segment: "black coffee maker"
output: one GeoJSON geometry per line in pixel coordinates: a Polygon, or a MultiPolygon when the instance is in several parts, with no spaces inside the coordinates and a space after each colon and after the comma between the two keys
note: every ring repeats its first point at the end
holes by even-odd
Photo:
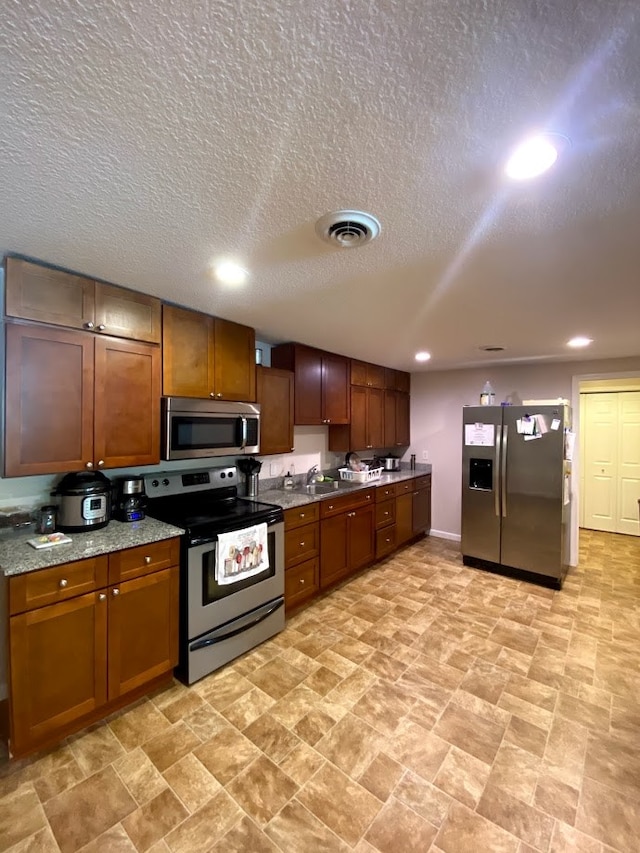
{"type": "Polygon", "coordinates": [[[143,477],[138,475],[119,478],[115,483],[112,504],[112,518],[125,522],[139,521],[145,518],[145,508],[147,504],[147,499],[143,477]]]}

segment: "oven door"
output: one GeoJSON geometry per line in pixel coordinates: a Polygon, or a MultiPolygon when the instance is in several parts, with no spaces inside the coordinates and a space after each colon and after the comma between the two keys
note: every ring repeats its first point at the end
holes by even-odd
{"type": "Polygon", "coordinates": [[[284,594],[284,524],[281,522],[267,526],[267,544],[269,556],[269,569],[231,584],[219,584],[216,580],[217,538],[210,542],[189,548],[187,552],[187,579],[186,602],[187,612],[183,614],[187,628],[187,639],[193,639],[284,594]]]}

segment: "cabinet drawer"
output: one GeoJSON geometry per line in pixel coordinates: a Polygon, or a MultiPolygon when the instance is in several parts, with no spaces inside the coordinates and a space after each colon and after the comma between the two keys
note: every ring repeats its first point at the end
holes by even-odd
{"type": "Polygon", "coordinates": [[[116,552],[109,555],[109,584],[120,583],[120,582],[179,564],[179,538],[176,537],[116,552]]]}
{"type": "Polygon", "coordinates": [[[415,490],[419,489],[428,488],[431,486],[431,474],[416,478],[413,482],[415,490]]]}
{"type": "Polygon", "coordinates": [[[107,585],[107,556],[100,556],[94,558],[68,563],[16,576],[9,577],[9,601],[10,615],[27,611],[93,591],[107,585]]]}
{"type": "Polygon", "coordinates": [[[328,498],[320,502],[320,514],[321,518],[327,518],[355,508],[374,503],[375,489],[371,488],[366,490],[357,490],[348,494],[342,495],[336,498],[328,498]]]}
{"type": "Polygon", "coordinates": [[[411,493],[416,490],[415,479],[410,479],[396,484],[396,497],[402,494],[411,493]]]}
{"type": "Polygon", "coordinates": [[[376,531],[376,558],[380,558],[392,552],[396,549],[397,545],[396,525],[393,524],[376,531]]]}
{"type": "Polygon", "coordinates": [[[380,528],[395,522],[395,518],[396,502],[394,498],[377,504],[375,505],[376,514],[375,518],[376,528],[380,528]]]}
{"type": "Polygon", "coordinates": [[[397,484],[389,484],[384,486],[380,486],[376,488],[376,493],[375,498],[377,502],[385,501],[396,496],[396,490],[397,484]]]}
{"type": "Polygon", "coordinates": [[[285,521],[285,531],[318,520],[320,516],[320,508],[318,503],[311,503],[304,506],[288,509],[284,511],[285,521]]]}
{"type": "Polygon", "coordinates": [[[319,588],[319,562],[318,558],[314,558],[303,563],[285,572],[285,602],[287,609],[300,603],[315,594],[319,588]]]}
{"type": "Polygon", "coordinates": [[[285,532],[285,565],[287,569],[303,561],[317,556],[319,552],[319,523],[313,523],[304,525],[285,532]]]}

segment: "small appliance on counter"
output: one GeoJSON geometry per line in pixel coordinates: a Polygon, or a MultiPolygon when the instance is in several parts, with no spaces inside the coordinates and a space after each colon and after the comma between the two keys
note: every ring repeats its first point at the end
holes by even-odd
{"type": "Polygon", "coordinates": [[[98,471],[69,473],[65,475],[52,493],[58,500],[58,510],[56,524],[58,530],[64,532],[86,532],[103,528],[108,524],[110,518],[111,502],[111,482],[105,475],[98,471]]]}
{"type": "Polygon", "coordinates": [[[401,471],[401,462],[400,458],[391,455],[384,457],[375,457],[374,462],[374,467],[382,467],[385,472],[401,471]]]}
{"type": "Polygon", "coordinates": [[[131,475],[131,476],[119,478],[116,482],[114,487],[112,517],[117,520],[124,522],[138,521],[145,518],[145,508],[147,504],[147,499],[143,477],[139,475],[131,475]]]}
{"type": "Polygon", "coordinates": [[[237,467],[245,477],[246,491],[246,496],[252,498],[257,497],[259,488],[259,473],[263,464],[253,457],[236,459],[237,467]]]}

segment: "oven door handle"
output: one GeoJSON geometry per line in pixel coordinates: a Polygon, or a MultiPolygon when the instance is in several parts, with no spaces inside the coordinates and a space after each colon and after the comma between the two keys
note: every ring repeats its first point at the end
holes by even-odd
{"type": "MultiPolygon", "coordinates": [[[[251,614],[249,619],[242,620],[242,624],[237,627],[230,630],[223,627],[211,632],[205,637],[199,640],[192,642],[189,646],[189,651],[194,651],[205,648],[229,639],[242,633],[258,624],[271,615],[284,605],[284,598],[280,598],[275,601],[263,606],[258,610],[251,614]]],[[[233,621],[237,623],[238,619],[233,621]]]]}
{"type": "Polygon", "coordinates": [[[247,445],[248,435],[247,420],[245,416],[240,416],[241,428],[241,442],[240,446],[243,450],[247,445]]]}

